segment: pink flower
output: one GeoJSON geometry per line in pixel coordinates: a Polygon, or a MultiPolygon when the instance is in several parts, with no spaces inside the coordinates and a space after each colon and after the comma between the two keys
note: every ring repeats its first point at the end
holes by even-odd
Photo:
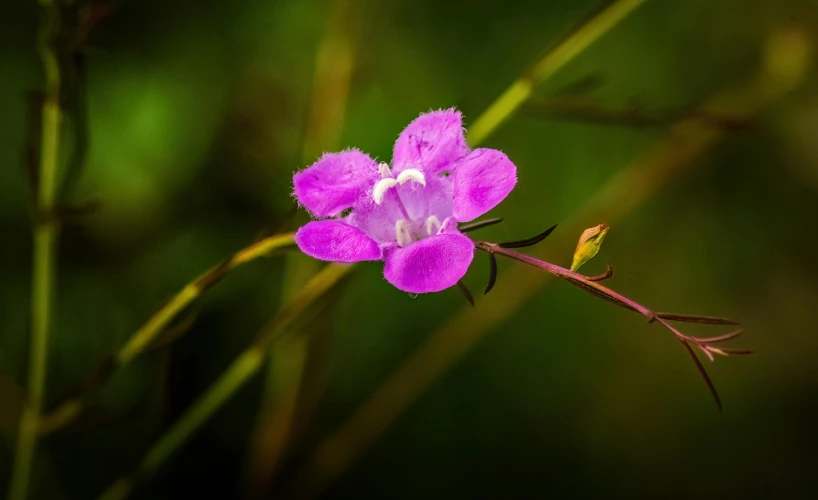
{"type": "Polygon", "coordinates": [[[300,204],[321,220],[310,222],[296,231],[295,240],[302,252],[315,258],[335,262],[385,260],[384,277],[398,289],[412,293],[424,293],[440,291],[456,284],[466,273],[474,255],[475,244],[457,229],[457,223],[470,221],[484,214],[502,201],[516,185],[516,167],[502,152],[491,149],[470,150],[466,144],[461,113],[452,109],[421,114],[400,134],[394,148],[392,165],[377,162],[367,155],[357,150],[326,154],[315,163],[294,175],[295,196],[300,204]]]}

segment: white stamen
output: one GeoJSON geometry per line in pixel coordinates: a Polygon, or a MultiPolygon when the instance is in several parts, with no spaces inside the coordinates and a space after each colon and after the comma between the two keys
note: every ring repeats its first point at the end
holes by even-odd
{"type": "Polygon", "coordinates": [[[383,178],[387,178],[392,176],[392,173],[390,168],[388,164],[384,162],[383,162],[378,165],[378,171],[381,177],[383,178]]]}
{"type": "Polygon", "coordinates": [[[385,178],[378,181],[374,186],[372,196],[376,204],[380,205],[382,203],[386,193],[389,189],[397,185],[398,181],[392,178],[385,178]]]}
{"type": "Polygon", "coordinates": [[[424,186],[426,185],[425,178],[424,174],[420,170],[414,169],[406,169],[401,172],[397,177],[397,181],[399,184],[403,184],[409,180],[420,183],[424,186]]]}
{"type": "Polygon", "coordinates": [[[411,222],[404,219],[401,219],[396,222],[395,226],[396,238],[398,243],[400,247],[405,247],[409,245],[413,242],[411,231],[411,222]]]}
{"type": "Polygon", "coordinates": [[[440,229],[442,225],[438,218],[433,215],[427,218],[426,223],[426,231],[428,236],[431,236],[437,233],[440,229]]]}

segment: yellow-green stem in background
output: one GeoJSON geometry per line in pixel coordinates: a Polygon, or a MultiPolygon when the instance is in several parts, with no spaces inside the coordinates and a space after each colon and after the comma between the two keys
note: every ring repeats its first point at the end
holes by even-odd
{"type": "Polygon", "coordinates": [[[56,245],[58,229],[53,213],[55,204],[61,121],[60,98],[60,70],[57,56],[52,46],[60,25],[59,7],[54,0],[39,0],[45,14],[39,33],[39,52],[44,67],[46,88],[42,108],[42,128],[34,220],[30,355],[27,385],[27,403],[20,420],[14,463],[8,498],[12,500],[23,500],[28,498],[37,442],[37,428],[45,396],[48,343],[52,320],[52,303],[56,279],[56,245]]]}
{"type": "Polygon", "coordinates": [[[47,434],[68,425],[80,415],[95,390],[105,382],[115,370],[121,368],[147,349],[165,329],[172,320],[206,290],[220,281],[239,266],[293,244],[293,233],[284,233],[265,238],[241,250],[226,260],[206,271],[188,284],[153,315],[148,320],[126,343],[115,355],[111,361],[102,365],[79,393],[61,403],[49,414],[43,417],[38,427],[41,434],[47,434]]]}
{"type": "Polygon", "coordinates": [[[308,307],[327,292],[347,274],[353,266],[330,264],[310,280],[292,300],[284,307],[262,328],[253,344],[244,351],[221,376],[160,438],[140,463],[136,471],[119,479],[101,496],[101,500],[113,500],[126,498],[138,481],[150,475],[157,469],[176,451],[242,386],[259,371],[271,345],[284,334],[291,323],[308,307]]]}
{"type": "Polygon", "coordinates": [[[619,0],[614,2],[579,28],[538,61],[530,70],[519,77],[469,128],[468,137],[469,144],[474,145],[481,142],[524,103],[539,84],[550,77],[590,45],[601,37],[628,15],[648,0],[619,0]]]}
{"type": "MultiPolygon", "coordinates": [[[[282,457],[292,442],[299,427],[294,421],[301,399],[302,383],[308,364],[308,356],[317,337],[306,331],[293,332],[293,339],[273,346],[269,357],[263,401],[248,446],[241,489],[246,498],[261,498],[267,485],[274,477],[282,457]]],[[[357,0],[332,0],[328,3],[324,32],[316,51],[310,109],[302,150],[302,165],[309,165],[324,151],[335,151],[339,149],[355,62],[357,36],[367,17],[357,0]]],[[[283,297],[290,298],[296,294],[299,286],[320,269],[321,262],[296,255],[287,258],[286,270],[282,281],[283,297]]]]}

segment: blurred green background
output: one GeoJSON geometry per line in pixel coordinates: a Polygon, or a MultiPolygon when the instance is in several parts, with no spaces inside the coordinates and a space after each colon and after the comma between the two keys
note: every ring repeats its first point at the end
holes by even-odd
{"type": "MultiPolygon", "coordinates": [[[[156,476],[138,486],[134,498],[268,498],[319,494],[327,498],[475,498],[568,496],[815,498],[818,493],[818,362],[818,264],[812,224],[818,211],[818,81],[806,50],[804,64],[785,86],[743,111],[744,93],[771,66],[798,56],[798,43],[818,44],[818,4],[813,0],[690,0],[683,2],[649,1],[538,88],[528,102],[480,145],[503,150],[517,165],[520,182],[508,199],[491,213],[506,222],[473,235],[493,241],[526,238],[557,222],[563,225],[535,251],[567,266],[581,230],[604,221],[613,225],[600,254],[582,270],[594,274],[615,266],[609,286],[657,310],[727,316],[741,320],[747,333],[734,344],[756,350],[754,356],[722,358],[708,368],[726,407],[720,416],[688,357],[667,331],[563,283],[548,283],[520,296],[517,263],[501,261],[497,287],[472,309],[455,290],[412,298],[384,282],[380,263],[366,263],[296,324],[261,375],[240,391],[156,476]],[[417,396],[391,393],[408,408],[348,461],[336,477],[322,476],[315,453],[403,362],[434,338],[441,339],[416,373],[433,375],[417,396]],[[715,96],[725,96],[751,125],[720,131],[710,147],[692,150],[672,122],[639,127],[616,109],[665,118],[694,112],[715,96]],[[611,120],[543,110],[543,102],[564,102],[614,112],[611,120]],[[440,337],[440,329],[456,316],[463,325],[489,325],[485,332],[440,337]]],[[[48,406],[65,397],[172,295],[202,271],[266,233],[294,229],[308,219],[291,198],[291,174],[325,152],[353,146],[387,161],[400,130],[424,110],[458,106],[469,125],[530,65],[602,5],[599,0],[491,1],[247,0],[237,2],[134,0],[66,6],[60,49],[65,73],[62,171],[79,173],[62,193],[67,207],[98,203],[98,211],[65,220],[61,233],[55,328],[49,350],[48,406]],[[101,20],[86,30],[89,12],[101,20]]],[[[34,478],[37,498],[91,499],[136,465],[151,443],[216,379],[268,319],[320,266],[301,255],[287,254],[251,262],[208,292],[179,319],[194,321],[182,337],[159,346],[113,377],[79,421],[41,441],[34,478]]],[[[34,0],[0,5],[0,431],[0,491],[6,491],[27,363],[31,253],[31,206],[25,150],[31,142],[30,95],[44,86],[34,42],[40,13],[34,0]]],[[[487,258],[478,254],[465,281],[477,296],[488,278],[487,258]]]]}

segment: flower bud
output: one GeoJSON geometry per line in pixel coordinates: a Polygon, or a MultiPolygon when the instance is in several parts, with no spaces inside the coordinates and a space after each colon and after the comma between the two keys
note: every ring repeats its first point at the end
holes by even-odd
{"type": "Polygon", "coordinates": [[[573,261],[571,267],[571,271],[575,271],[597,254],[604,238],[610,227],[606,224],[599,224],[599,225],[586,229],[582,234],[579,240],[573,257],[573,261]]]}

